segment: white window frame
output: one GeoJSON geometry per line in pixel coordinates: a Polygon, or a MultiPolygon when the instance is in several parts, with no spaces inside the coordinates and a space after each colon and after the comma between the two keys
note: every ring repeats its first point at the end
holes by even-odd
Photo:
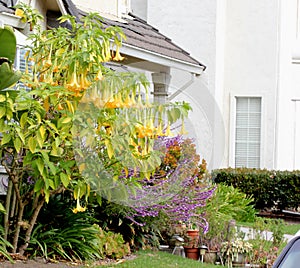
{"type": "Polygon", "coordinates": [[[264,164],[264,155],[263,153],[265,149],[264,147],[265,133],[265,121],[264,117],[265,113],[265,99],[263,94],[255,94],[251,95],[247,94],[248,95],[240,94],[234,94],[230,95],[230,110],[229,131],[229,138],[228,153],[229,157],[228,158],[230,167],[235,167],[236,163],[235,162],[235,153],[236,131],[236,102],[237,98],[260,98],[261,100],[261,122],[260,131],[261,129],[260,138],[260,161],[258,169],[259,168],[263,168],[264,164]]]}

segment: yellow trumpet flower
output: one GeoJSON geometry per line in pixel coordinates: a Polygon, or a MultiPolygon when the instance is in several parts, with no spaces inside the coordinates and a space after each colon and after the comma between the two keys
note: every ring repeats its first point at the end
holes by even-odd
{"type": "Polygon", "coordinates": [[[50,56],[49,56],[47,60],[46,60],[44,64],[45,68],[47,68],[51,66],[52,66],[52,62],[50,56]]]}
{"type": "Polygon", "coordinates": [[[80,77],[80,85],[81,89],[87,89],[91,84],[87,79],[86,74],[81,74],[80,77]]]}
{"type": "Polygon", "coordinates": [[[75,213],[79,212],[83,212],[86,211],[86,207],[83,207],[80,205],[79,198],[77,198],[77,204],[76,208],[72,209],[73,213],[77,214],[75,213]]]}
{"type": "Polygon", "coordinates": [[[187,134],[188,133],[185,129],[184,122],[182,122],[180,134],[183,135],[187,134]]]}
{"type": "Polygon", "coordinates": [[[133,102],[131,98],[130,99],[129,95],[127,95],[125,100],[124,103],[124,107],[128,108],[132,107],[134,103],[133,102]]]}
{"type": "Polygon", "coordinates": [[[75,213],[79,212],[83,212],[86,211],[86,207],[82,207],[79,202],[79,198],[77,198],[77,203],[76,208],[74,208],[72,209],[73,213],[77,214],[75,213]]]}
{"type": "Polygon", "coordinates": [[[70,83],[69,83],[65,86],[69,89],[74,90],[80,88],[80,86],[77,81],[77,75],[75,71],[72,74],[71,78],[70,83]]]}
{"type": "Polygon", "coordinates": [[[169,123],[165,132],[165,136],[172,136],[171,127],[170,129],[170,125],[169,123]]]}
{"type": "Polygon", "coordinates": [[[104,77],[103,76],[101,69],[99,69],[99,70],[96,77],[95,78],[96,81],[102,81],[104,77]]]}
{"type": "Polygon", "coordinates": [[[124,60],[124,57],[121,56],[119,50],[119,45],[116,49],[115,56],[113,58],[114,61],[120,61],[124,60]]]}
{"type": "Polygon", "coordinates": [[[162,126],[163,125],[159,124],[156,130],[156,135],[159,136],[164,136],[165,135],[162,130],[162,126]]]}
{"type": "Polygon", "coordinates": [[[47,68],[51,66],[52,66],[51,56],[52,54],[52,45],[51,45],[49,54],[47,59],[45,63],[44,64],[45,68],[47,68]]]}

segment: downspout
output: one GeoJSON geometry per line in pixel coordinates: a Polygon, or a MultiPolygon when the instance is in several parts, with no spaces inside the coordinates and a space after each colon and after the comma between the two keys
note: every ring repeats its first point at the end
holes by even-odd
{"type": "Polygon", "coordinates": [[[191,77],[189,81],[186,83],[174,93],[169,97],[168,96],[167,100],[170,101],[176,97],[189,87],[191,85],[194,83],[195,77],[196,75],[193,73],[191,73],[191,77]]]}
{"type": "Polygon", "coordinates": [[[280,25],[281,17],[281,0],[278,0],[278,12],[277,17],[278,15],[277,30],[278,35],[277,38],[278,42],[277,53],[277,77],[275,93],[275,123],[275,132],[274,143],[273,162],[273,169],[277,169],[278,167],[278,133],[279,129],[278,116],[279,105],[278,101],[279,99],[279,83],[280,83],[279,79],[280,75],[280,56],[281,38],[281,34],[280,29],[281,29],[280,25]]]}
{"type": "Polygon", "coordinates": [[[67,12],[64,6],[64,5],[61,0],[57,0],[57,3],[62,14],[63,15],[67,15],[67,12]]]}
{"type": "Polygon", "coordinates": [[[293,99],[291,100],[294,104],[294,119],[293,126],[294,124],[293,129],[293,170],[295,170],[296,166],[296,141],[297,135],[296,137],[297,131],[297,103],[298,101],[299,103],[300,99],[293,99]]]}

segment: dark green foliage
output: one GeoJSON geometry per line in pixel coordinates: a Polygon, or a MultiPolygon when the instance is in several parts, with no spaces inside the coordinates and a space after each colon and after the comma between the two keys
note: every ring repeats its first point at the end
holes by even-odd
{"type": "Polygon", "coordinates": [[[13,247],[8,241],[3,238],[4,234],[4,230],[3,226],[0,225],[0,258],[4,258],[3,257],[11,261],[12,262],[13,260],[10,255],[8,251],[7,250],[8,248],[12,248],[13,247]]]}
{"type": "Polygon", "coordinates": [[[147,246],[158,246],[159,242],[161,238],[160,231],[163,219],[163,215],[159,215],[158,217],[146,217],[136,220],[143,222],[144,224],[143,226],[135,224],[127,217],[128,213],[131,208],[117,204],[102,200],[102,204],[100,205],[94,203],[93,209],[94,215],[98,220],[99,225],[106,229],[112,230],[113,232],[122,234],[125,241],[129,243],[131,247],[135,249],[139,248],[143,248],[147,246]]]}
{"type": "Polygon", "coordinates": [[[258,169],[236,168],[237,169],[230,168],[215,170],[212,173],[213,180],[217,183],[221,183],[221,182],[239,189],[243,192],[250,196],[253,196],[256,208],[258,209],[273,208],[281,210],[282,209],[294,209],[298,207],[300,202],[300,171],[271,171],[264,169],[262,170],[258,169]]]}
{"type": "Polygon", "coordinates": [[[70,204],[74,202],[69,194],[59,194],[52,198],[50,202],[43,208],[38,219],[38,225],[34,230],[30,241],[30,245],[27,251],[33,256],[42,256],[46,258],[57,259],[65,259],[73,261],[80,260],[90,260],[101,259],[107,257],[116,258],[120,258],[130,253],[129,245],[125,243],[121,234],[114,233],[109,231],[105,231],[96,224],[97,220],[94,216],[93,210],[89,209],[85,212],[78,213],[74,214],[70,208],[70,204]]]}

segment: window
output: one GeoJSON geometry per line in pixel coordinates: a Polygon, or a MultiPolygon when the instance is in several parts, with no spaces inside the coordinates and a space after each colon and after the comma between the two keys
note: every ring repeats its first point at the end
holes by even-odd
{"type": "MultiPolygon", "coordinates": [[[[22,46],[18,46],[16,52],[15,60],[14,63],[14,67],[16,70],[20,70],[21,72],[25,72],[26,70],[26,53],[30,52],[29,51],[29,49],[22,46]]],[[[15,88],[22,87],[20,88],[25,88],[27,91],[29,88],[25,86],[22,82],[18,81],[15,87],[15,88]]],[[[30,73],[30,68],[32,64],[31,65],[29,61],[28,66],[28,70],[30,73]]]]}
{"type": "Polygon", "coordinates": [[[235,167],[260,168],[261,140],[261,97],[236,97],[236,113],[235,136],[235,167]]]}

